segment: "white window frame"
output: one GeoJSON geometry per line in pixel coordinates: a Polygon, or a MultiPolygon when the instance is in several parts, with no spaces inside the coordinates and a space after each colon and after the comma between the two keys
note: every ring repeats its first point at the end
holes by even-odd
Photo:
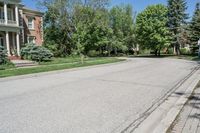
{"type": "Polygon", "coordinates": [[[14,18],[13,13],[14,15],[13,10],[14,9],[9,8],[7,9],[8,11],[7,10],[8,16],[8,20],[12,20],[13,22],[14,18]],[[10,17],[12,18],[9,18],[9,13],[12,13],[10,14],[11,16],[10,17]]]}
{"type": "Polygon", "coordinates": [[[27,38],[27,42],[30,43],[34,43],[35,45],[35,41],[36,37],[34,36],[28,36],[27,38]],[[30,38],[33,38],[32,42],[31,40],[30,42],[30,38]]]}
{"type": "Polygon", "coordinates": [[[27,19],[28,22],[27,21],[28,29],[34,30],[34,17],[29,17],[27,19]],[[29,27],[29,24],[31,24],[31,27],[29,27]],[[31,19],[31,22],[29,21],[31,19]],[[30,23],[29,23],[30,22],[30,23]]]}

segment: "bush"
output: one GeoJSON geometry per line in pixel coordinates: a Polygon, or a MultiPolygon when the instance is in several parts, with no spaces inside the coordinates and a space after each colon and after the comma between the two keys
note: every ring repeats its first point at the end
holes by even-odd
{"type": "Polygon", "coordinates": [[[0,66],[0,70],[11,69],[9,68],[14,68],[15,66],[13,63],[8,60],[7,60],[6,64],[1,64],[0,66]]]}
{"type": "Polygon", "coordinates": [[[181,48],[180,51],[182,55],[186,55],[191,54],[190,50],[186,48],[181,48]]]}
{"type": "Polygon", "coordinates": [[[41,62],[42,61],[50,60],[53,56],[53,55],[50,51],[49,49],[48,51],[48,49],[41,46],[37,46],[35,47],[30,51],[31,59],[37,61],[41,62]]]}
{"type": "Polygon", "coordinates": [[[172,55],[173,53],[174,55],[174,49],[172,48],[168,48],[167,53],[168,54],[172,55]]]}
{"type": "Polygon", "coordinates": [[[149,55],[151,52],[151,50],[147,49],[141,49],[139,52],[139,54],[144,55],[149,55]]]}
{"type": "Polygon", "coordinates": [[[190,47],[191,51],[191,54],[194,55],[198,55],[198,53],[199,47],[197,46],[192,46],[190,47]]]}
{"type": "Polygon", "coordinates": [[[95,57],[99,55],[99,52],[95,50],[90,50],[87,55],[90,57],[95,57]]]}
{"type": "Polygon", "coordinates": [[[37,46],[37,45],[30,43],[32,44],[27,44],[26,47],[22,48],[21,51],[21,57],[25,59],[29,59],[40,62],[43,61],[50,60],[53,56],[53,54],[48,49],[41,46],[37,46]]]}
{"type": "Polygon", "coordinates": [[[58,49],[59,45],[60,44],[58,44],[54,41],[47,41],[49,42],[45,42],[43,46],[48,49],[52,52],[54,56],[58,57],[62,56],[62,54],[60,50],[58,49]]]}
{"type": "Polygon", "coordinates": [[[6,49],[2,46],[0,46],[0,64],[2,65],[3,64],[7,64],[9,62],[7,56],[7,50],[4,50],[6,49]]]}
{"type": "Polygon", "coordinates": [[[25,47],[21,49],[21,50],[20,54],[23,59],[30,59],[31,58],[30,55],[31,57],[30,52],[34,47],[38,47],[36,45],[32,43],[27,43],[29,44],[25,44],[25,47]]]}

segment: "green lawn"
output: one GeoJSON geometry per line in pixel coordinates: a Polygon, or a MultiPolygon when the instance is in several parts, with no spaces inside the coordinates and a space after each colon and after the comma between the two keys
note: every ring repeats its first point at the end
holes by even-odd
{"type": "MultiPolygon", "coordinates": [[[[58,64],[69,63],[80,62],[80,57],[68,57],[64,58],[52,58],[52,60],[50,61],[45,62],[41,62],[40,65],[47,65],[58,64]]],[[[84,58],[84,61],[97,60],[102,59],[104,58],[99,57],[97,58],[84,58]]]]}
{"type": "Polygon", "coordinates": [[[77,60],[78,58],[74,59],[76,60],[71,59],[71,61],[66,58],[60,58],[57,62],[55,58],[52,62],[50,62],[40,63],[43,64],[36,67],[22,68],[17,68],[2,70],[0,70],[0,78],[12,76],[22,75],[36,73],[51,71],[67,69],[79,67],[89,66],[103,64],[112,63],[116,62],[123,61],[123,59],[111,58],[89,58],[85,60],[83,64],[79,62],[81,61],[79,60],[81,59],[77,60]]]}
{"type": "Polygon", "coordinates": [[[179,56],[171,56],[171,58],[182,59],[194,61],[200,61],[200,58],[198,56],[192,55],[181,55],[179,56]]]}
{"type": "Polygon", "coordinates": [[[165,54],[164,56],[164,54],[160,56],[150,55],[151,54],[141,55],[142,54],[135,56],[130,56],[128,57],[139,58],[168,58],[181,59],[193,61],[200,61],[200,58],[196,55],[182,55],[178,56],[165,54]]]}

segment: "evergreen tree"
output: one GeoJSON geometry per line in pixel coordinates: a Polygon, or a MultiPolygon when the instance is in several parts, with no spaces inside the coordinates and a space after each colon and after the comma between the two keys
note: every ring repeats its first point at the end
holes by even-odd
{"type": "Polygon", "coordinates": [[[7,53],[7,49],[6,51],[4,47],[0,45],[0,65],[5,64],[8,62],[7,56],[8,57],[7,53]]]}
{"type": "Polygon", "coordinates": [[[199,1],[196,5],[196,7],[192,20],[190,24],[190,28],[189,26],[190,30],[190,41],[193,46],[197,45],[197,43],[200,37],[200,5],[199,1]]]}
{"type": "Polygon", "coordinates": [[[174,54],[179,55],[180,53],[180,46],[179,39],[180,41],[179,37],[181,30],[180,30],[182,25],[186,23],[186,19],[188,18],[188,14],[185,13],[185,12],[187,8],[186,4],[187,4],[185,0],[168,0],[168,26],[171,32],[172,36],[172,41],[171,39],[172,43],[171,41],[172,46],[174,46],[174,54]]]}

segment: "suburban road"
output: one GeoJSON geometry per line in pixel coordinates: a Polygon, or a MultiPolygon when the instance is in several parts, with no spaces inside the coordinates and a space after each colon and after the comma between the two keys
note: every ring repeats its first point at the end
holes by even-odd
{"type": "Polygon", "coordinates": [[[0,133],[111,133],[120,132],[120,129],[127,128],[125,123],[134,121],[137,119],[149,108],[154,104],[181,80],[187,76],[197,65],[197,63],[183,60],[170,59],[164,58],[160,59],[154,58],[133,58],[125,62],[81,69],[69,71],[61,71],[45,74],[38,74],[37,76],[33,76],[13,78],[0,79],[0,133]]]}

